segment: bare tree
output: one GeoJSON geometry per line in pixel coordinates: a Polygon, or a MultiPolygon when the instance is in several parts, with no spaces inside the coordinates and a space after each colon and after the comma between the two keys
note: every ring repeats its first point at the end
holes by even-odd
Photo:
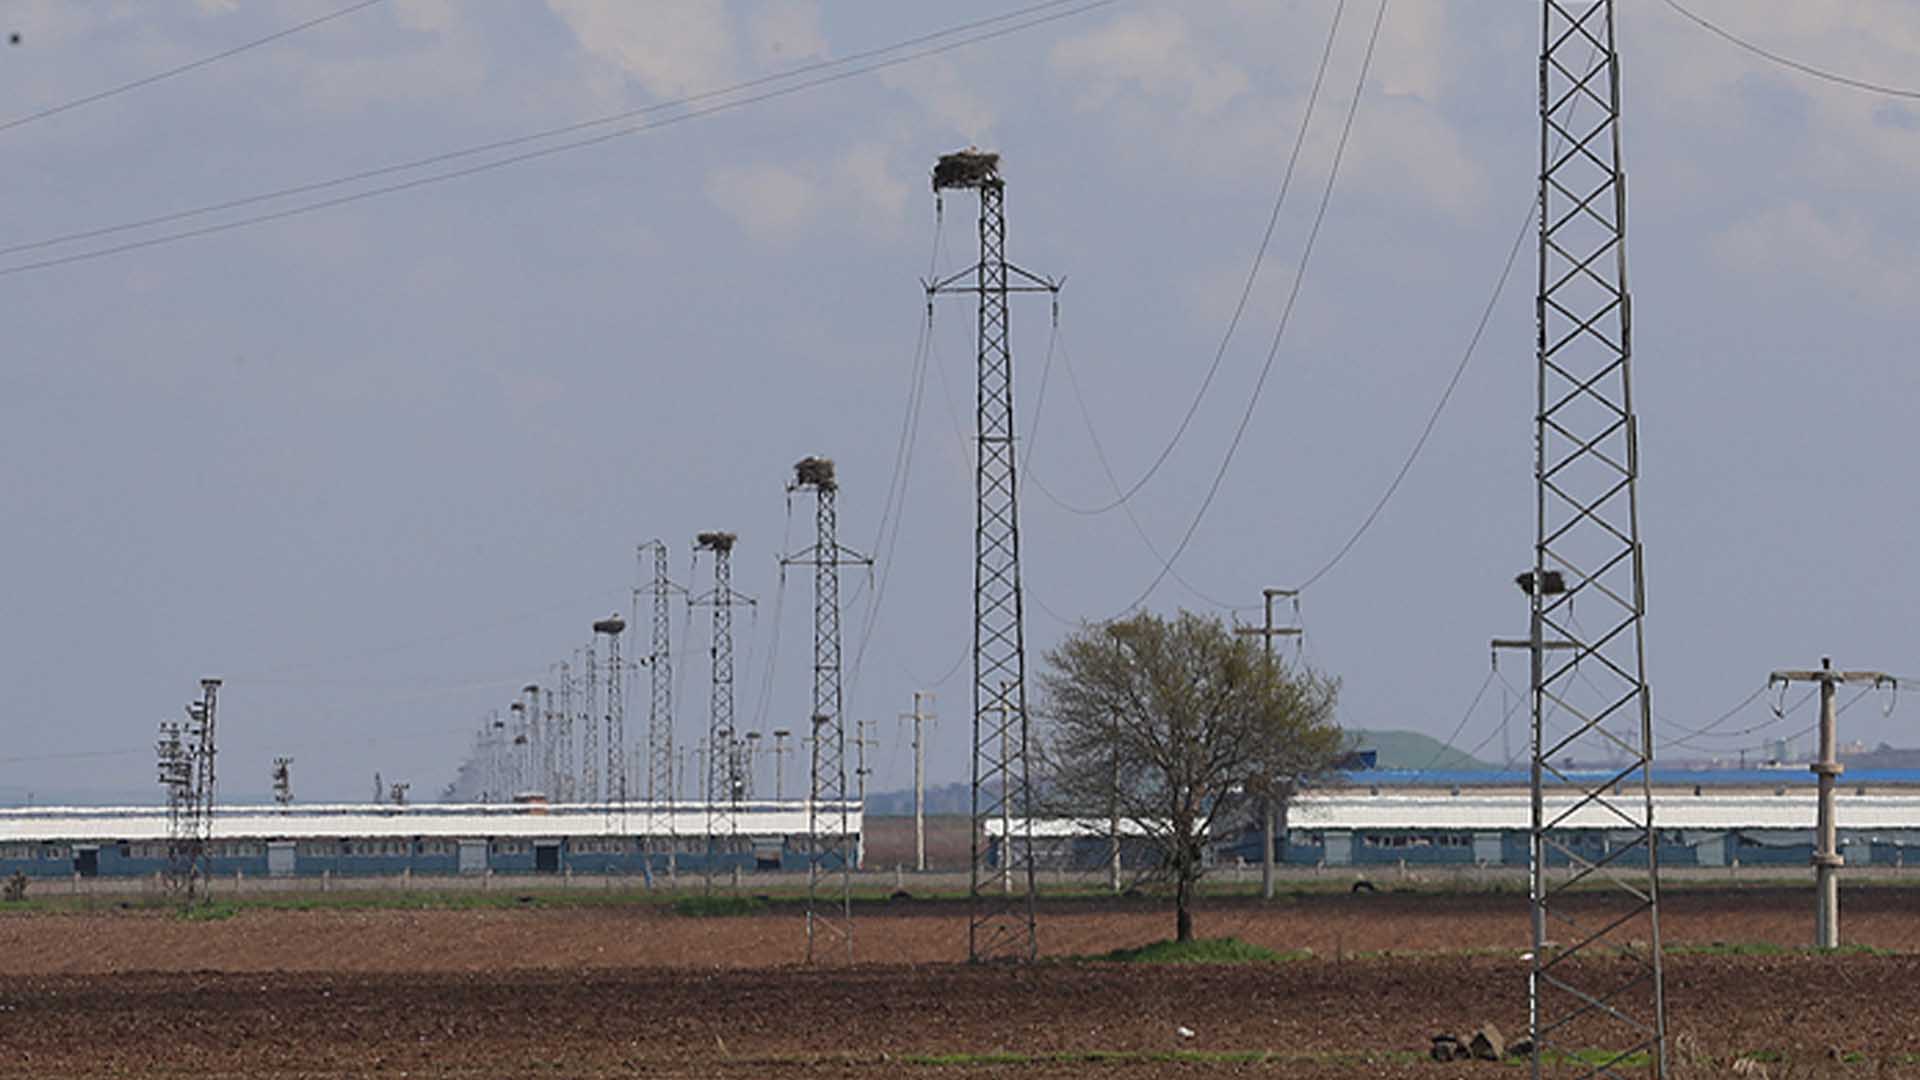
{"type": "Polygon", "coordinates": [[[1152,873],[1172,883],[1176,895],[1178,941],[1191,941],[1193,889],[1206,870],[1208,848],[1222,829],[1240,826],[1263,797],[1284,797],[1297,783],[1327,771],[1343,748],[1343,735],[1333,720],[1338,682],[1305,669],[1293,670],[1252,642],[1235,636],[1220,620],[1183,611],[1171,620],[1145,613],[1121,622],[1081,628],[1048,654],[1040,680],[1044,696],[1039,739],[1046,770],[1043,801],[1046,812],[1087,824],[1120,821],[1149,844],[1157,858],[1152,873]]]}

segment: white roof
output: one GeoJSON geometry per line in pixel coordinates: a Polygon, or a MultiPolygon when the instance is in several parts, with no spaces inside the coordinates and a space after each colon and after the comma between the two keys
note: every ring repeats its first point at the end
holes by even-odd
{"type": "MultiPolygon", "coordinates": [[[[1290,828],[1316,830],[1526,831],[1530,826],[1530,796],[1526,794],[1464,794],[1372,795],[1342,791],[1313,793],[1296,797],[1287,806],[1287,824],[1290,828]]],[[[1784,795],[1655,793],[1653,821],[1658,828],[1682,830],[1812,829],[1817,817],[1817,795],[1810,791],[1795,791],[1784,795]]],[[[1836,791],[1836,822],[1842,829],[1920,830],[1920,795],[1862,795],[1836,791]]],[[[1606,830],[1632,827],[1630,823],[1598,801],[1567,813],[1579,799],[1561,794],[1544,799],[1545,818],[1557,828],[1606,830]]],[[[1107,835],[1105,823],[1046,818],[1032,823],[1035,836],[1107,835]]],[[[1638,798],[1630,794],[1609,800],[1630,814],[1638,814],[1638,798]]],[[[991,835],[1000,835],[1000,821],[988,820],[985,830],[991,835]]],[[[1123,822],[1123,835],[1141,832],[1123,822]]]]}
{"type": "MultiPolygon", "coordinates": [[[[632,836],[645,834],[656,819],[646,804],[634,802],[610,811],[603,804],[553,806],[514,804],[456,805],[329,805],[216,807],[212,828],[213,839],[399,838],[404,837],[469,838],[514,837],[542,838],[632,836]]],[[[0,809],[0,842],[163,840],[169,835],[166,808],[33,807],[0,809]]],[[[802,835],[808,832],[808,806],[805,802],[757,803],[744,804],[732,816],[732,832],[741,835],[802,835]]],[[[706,835],[707,805],[678,803],[669,819],[660,814],[661,831],[686,836],[706,835]]],[[[843,804],[820,804],[820,825],[824,832],[838,832],[843,804]]],[[[863,815],[859,803],[844,803],[849,832],[861,831],[863,815]]],[[[725,828],[726,807],[722,807],[720,828],[725,828]]]]}

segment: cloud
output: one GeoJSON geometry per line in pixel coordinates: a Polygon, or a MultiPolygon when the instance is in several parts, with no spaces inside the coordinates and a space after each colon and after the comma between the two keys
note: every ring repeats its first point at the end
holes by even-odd
{"type": "Polygon", "coordinates": [[[1175,104],[1187,112],[1203,114],[1215,113],[1247,92],[1251,82],[1243,70],[1219,56],[1202,50],[1185,19],[1176,11],[1157,9],[1123,15],[1091,33],[1063,41],[1053,49],[1049,62],[1060,76],[1072,82],[1082,108],[1105,106],[1125,90],[1175,104]]]}
{"type": "Polygon", "coordinates": [[[870,225],[896,224],[903,218],[911,191],[910,185],[893,172],[890,152],[878,144],[868,143],[855,146],[838,162],[835,171],[842,182],[836,187],[848,200],[850,210],[862,211],[857,219],[870,225]]]}
{"type": "Polygon", "coordinates": [[[733,24],[726,8],[719,3],[617,3],[606,0],[548,0],[549,5],[588,52],[610,63],[655,97],[678,97],[733,81],[736,68],[733,24]]]}
{"type": "Polygon", "coordinates": [[[818,187],[813,181],[783,166],[765,164],[716,170],[707,178],[706,191],[710,200],[757,239],[778,241],[789,239],[809,223],[818,203],[818,187]]]}
{"type": "Polygon", "coordinates": [[[827,56],[828,46],[821,24],[821,10],[817,0],[774,0],[757,9],[748,21],[747,32],[755,59],[764,66],[789,65],[797,61],[827,56]]]}
{"type": "Polygon", "coordinates": [[[912,186],[894,170],[892,152],[878,143],[860,143],[836,158],[805,163],[765,164],[719,169],[710,174],[705,188],[709,199],[749,234],[764,242],[784,243],[826,219],[838,230],[884,237],[895,231],[904,219],[912,186]]]}
{"type": "Polygon", "coordinates": [[[996,108],[963,76],[961,67],[949,57],[935,57],[915,64],[887,69],[880,74],[881,82],[890,88],[906,92],[932,120],[956,135],[955,144],[985,145],[991,143],[997,116],[996,108]]]}
{"type": "Polygon", "coordinates": [[[1714,258],[1727,273],[1770,285],[1786,284],[1802,298],[1813,283],[1865,303],[1904,311],[1920,281],[1914,258],[1903,244],[1892,243],[1854,214],[1824,213],[1805,202],[1796,202],[1764,210],[1723,230],[1711,241],[1714,258]]]}

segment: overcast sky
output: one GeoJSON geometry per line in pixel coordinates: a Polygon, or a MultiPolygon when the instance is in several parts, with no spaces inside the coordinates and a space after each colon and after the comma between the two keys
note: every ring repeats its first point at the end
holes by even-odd
{"type": "MultiPolygon", "coordinates": [[[[840,462],[842,542],[872,552],[912,386],[923,274],[972,259],[972,201],[950,194],[939,246],[927,172],[937,154],[972,144],[1003,153],[1011,259],[1065,281],[1051,371],[1046,302],[1022,297],[1014,329],[1020,428],[1037,423],[1022,511],[1033,658],[1076,621],[1117,615],[1159,567],[1125,516],[1064,511],[1113,499],[1073,389],[1125,485],[1164,448],[1217,346],[1265,226],[1337,3],[1123,0],[974,46],[573,151],[257,226],[41,269],[21,265],[364,190],[368,182],[0,258],[9,350],[0,372],[6,716],[0,799],[156,798],[150,740],[208,674],[223,674],[222,791],[264,793],[271,757],[290,754],[301,799],[364,798],[375,772],[437,792],[483,717],[587,641],[591,620],[628,607],[638,542],[663,536],[683,581],[696,530],[737,531],[735,585],[761,602],[738,616],[741,727],[799,727],[808,709],[809,581],[777,582],[776,554],[808,543],[809,508],[782,493],[793,460],[818,453],[840,462]]],[[[1920,106],[1819,81],[1734,49],[1655,0],[1623,0],[1619,9],[1648,584],[1648,670],[1662,723],[1700,726],[1751,694],[1771,669],[1819,663],[1920,673],[1912,473],[1920,106]]],[[[199,207],[670,101],[1011,10],[886,3],[389,0],[191,72],[1,132],[4,248],[199,207]]],[[[1308,578],[1347,539],[1398,469],[1465,347],[1535,191],[1538,8],[1515,0],[1398,0],[1390,6],[1325,222],[1248,434],[1177,570],[1147,601],[1157,611],[1245,603],[1308,578]]],[[[1303,599],[1307,660],[1344,680],[1345,724],[1450,734],[1488,673],[1488,638],[1525,632],[1514,574],[1531,563],[1532,253],[1527,249],[1431,442],[1376,525],[1303,599]]],[[[876,788],[904,786],[911,766],[896,717],[918,687],[937,691],[932,780],[966,776],[972,521],[971,307],[941,303],[887,589],[848,707],[876,722],[876,788]]],[[[80,4],[17,0],[0,9],[24,41],[0,53],[1,121],[212,55],[345,6],[345,0],[80,4]]],[[[1170,551],[1197,510],[1267,356],[1358,75],[1375,2],[1348,0],[1298,172],[1245,317],[1190,431],[1130,506],[1155,546],[1170,551]]],[[[1920,8],[1896,2],[1687,0],[1690,7],[1773,50],[1866,80],[1920,85],[1920,8]]],[[[681,662],[679,738],[689,746],[706,725],[705,613],[681,662]]],[[[1844,737],[1916,744],[1912,705],[1847,713],[1844,737]]],[[[1705,745],[1733,748],[1805,726],[1755,704],[1705,745]]],[[[1489,692],[1457,740],[1496,758],[1499,701],[1489,692]]],[[[848,570],[848,663],[866,634],[871,585],[848,570]]],[[[455,169],[555,140],[450,162],[455,169]]]]}

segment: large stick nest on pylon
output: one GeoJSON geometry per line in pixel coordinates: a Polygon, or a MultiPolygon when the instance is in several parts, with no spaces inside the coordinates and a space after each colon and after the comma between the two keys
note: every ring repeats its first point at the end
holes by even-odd
{"type": "Polygon", "coordinates": [[[834,461],[828,458],[810,456],[796,463],[795,468],[795,482],[797,486],[809,486],[831,491],[836,486],[834,461]]]}
{"type": "Polygon", "coordinates": [[[970,148],[966,150],[947,154],[939,158],[932,174],[932,185],[935,190],[951,188],[978,188],[998,179],[997,172],[1001,155],[970,148]]]}
{"type": "Polygon", "coordinates": [[[730,550],[736,540],[736,534],[728,532],[710,531],[697,534],[696,539],[697,546],[703,549],[719,551],[724,550],[730,550]]]}

